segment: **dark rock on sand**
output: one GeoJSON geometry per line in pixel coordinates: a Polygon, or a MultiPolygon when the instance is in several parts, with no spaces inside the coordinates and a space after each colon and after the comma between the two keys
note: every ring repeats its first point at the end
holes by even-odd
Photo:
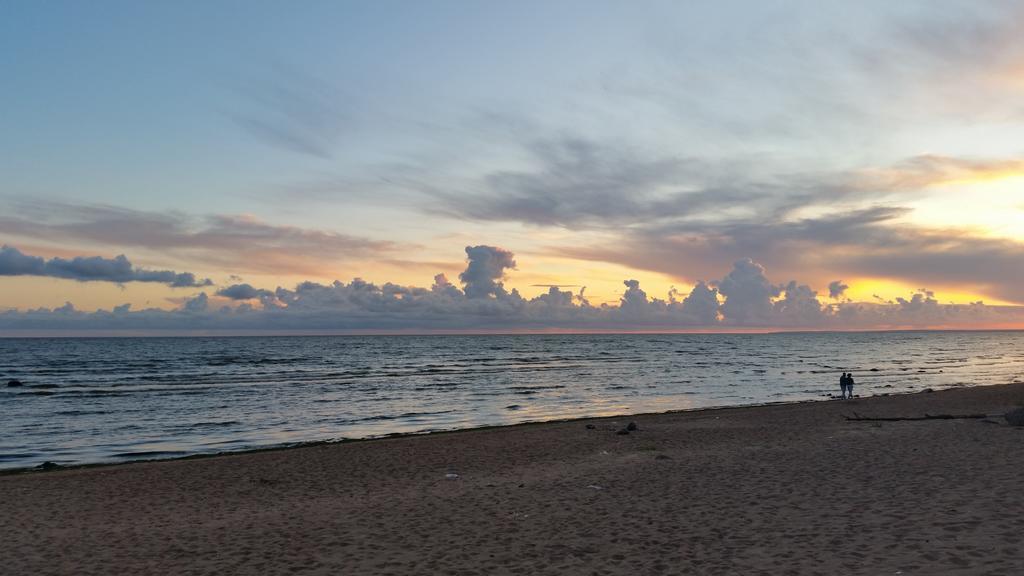
{"type": "Polygon", "coordinates": [[[54,462],[50,461],[46,461],[37,467],[42,470],[51,470],[56,469],[61,467],[60,465],[54,462]]]}
{"type": "Polygon", "coordinates": [[[1008,423],[1014,426],[1024,426],[1024,408],[1018,408],[1006,413],[1004,416],[1008,423]]]}
{"type": "Polygon", "coordinates": [[[627,432],[628,431],[634,431],[638,430],[638,425],[634,422],[629,422],[626,427],[627,432]]]}
{"type": "Polygon", "coordinates": [[[23,384],[20,380],[14,379],[12,379],[7,382],[7,387],[19,387],[23,386],[23,384]]]}
{"type": "Polygon", "coordinates": [[[592,424],[586,424],[586,429],[591,429],[589,430],[596,429],[596,425],[592,424]]]}
{"type": "Polygon", "coordinates": [[[621,429],[616,432],[617,435],[628,435],[629,433],[630,432],[626,429],[621,429]]]}

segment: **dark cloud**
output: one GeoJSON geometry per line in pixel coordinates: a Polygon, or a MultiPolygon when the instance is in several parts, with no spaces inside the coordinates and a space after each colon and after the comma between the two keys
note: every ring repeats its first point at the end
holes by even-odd
{"type": "Polygon", "coordinates": [[[726,297],[721,309],[724,321],[731,324],[744,325],[766,325],[771,322],[773,309],[772,299],[780,294],[779,287],[772,285],[766,278],[764,268],[750,259],[736,261],[733,269],[718,285],[719,293],[726,297]]]}
{"type": "Polygon", "coordinates": [[[695,324],[709,326],[716,325],[719,320],[721,306],[718,297],[718,289],[710,287],[703,281],[698,281],[689,295],[686,296],[682,302],[682,310],[687,317],[692,318],[695,324]]]}
{"type": "Polygon", "coordinates": [[[19,276],[23,275],[52,277],[82,281],[102,281],[118,283],[143,282],[162,283],[174,288],[211,286],[213,282],[209,279],[197,280],[194,274],[187,272],[177,272],[166,270],[149,270],[134,267],[124,254],[109,259],[97,256],[66,259],[57,257],[47,260],[40,257],[23,254],[16,248],[5,245],[0,248],[0,276],[19,276]]]}
{"type": "Polygon", "coordinates": [[[209,299],[206,293],[202,292],[192,298],[186,299],[182,307],[182,311],[186,313],[201,313],[207,311],[209,299]]]}
{"type": "Polygon", "coordinates": [[[41,276],[45,275],[46,262],[43,258],[34,256],[25,255],[15,248],[5,245],[0,248],[0,275],[10,276],[27,275],[34,275],[41,276]]]}
{"type": "MultiPolygon", "coordinates": [[[[728,231],[729,226],[774,225],[793,218],[795,213],[815,207],[829,208],[844,202],[859,202],[890,198],[895,194],[917,191],[930,186],[1024,169],[1024,160],[1017,158],[991,159],[969,159],[935,155],[915,156],[885,167],[836,172],[769,173],[765,167],[752,162],[713,162],[687,158],[662,157],[648,158],[633,152],[586,141],[568,139],[540,142],[527,146],[536,159],[536,168],[530,171],[498,172],[485,175],[474,193],[425,190],[433,198],[441,200],[444,212],[473,220],[519,222],[530,225],[563,227],[571,229],[629,227],[655,233],[683,229],[700,232],[728,231]]],[[[907,210],[895,205],[860,208],[850,216],[890,218],[907,210]]],[[[815,224],[815,219],[803,219],[804,226],[815,224]]],[[[426,209],[439,210],[434,204],[426,209]]]]}
{"type": "Polygon", "coordinates": [[[472,298],[478,298],[501,297],[507,294],[500,280],[504,277],[505,270],[515,268],[516,264],[512,253],[506,250],[491,246],[479,245],[465,248],[468,260],[468,267],[459,276],[465,286],[464,290],[467,297],[472,298]]]}
{"type": "Polygon", "coordinates": [[[564,138],[526,144],[533,167],[516,171],[493,171],[462,191],[424,189],[433,201],[428,209],[470,220],[515,222],[530,226],[550,226],[576,230],[599,230],[612,238],[604,245],[552,246],[550,251],[556,255],[612,262],[692,281],[720,273],[721,262],[749,257],[787,276],[801,275],[820,286],[837,277],[883,277],[914,284],[924,282],[945,287],[970,286],[991,297],[1024,303],[1024,283],[1019,272],[1023,244],[990,238],[969,231],[924,228],[907,224],[912,212],[900,200],[918,199],[929,188],[1024,171],[1024,158],[965,158],[931,154],[909,157],[884,166],[834,171],[772,172],[766,163],[755,161],[715,161],[655,154],[580,139],[564,138]]]}
{"type": "Polygon", "coordinates": [[[255,288],[249,284],[244,283],[242,284],[235,284],[224,288],[216,292],[217,295],[233,300],[245,300],[269,298],[274,298],[274,292],[268,290],[255,288]]]}
{"type": "Polygon", "coordinates": [[[801,276],[818,285],[825,285],[837,276],[888,278],[912,284],[962,288],[966,286],[973,291],[1011,302],[1024,302],[1024,244],[1011,240],[975,236],[959,230],[929,230],[900,224],[906,209],[887,207],[874,207],[794,220],[740,220],[717,222],[695,222],[627,232],[613,245],[605,247],[553,247],[552,252],[562,256],[612,262],[689,279],[716,275],[721,262],[748,257],[786,276],[801,276]]]}
{"type": "Polygon", "coordinates": [[[782,319],[781,325],[792,326],[815,326],[819,324],[824,312],[821,304],[817,297],[817,293],[808,286],[799,284],[795,281],[791,281],[782,288],[784,296],[773,303],[773,311],[777,318],[782,319]]]}
{"type": "Polygon", "coordinates": [[[443,273],[440,273],[434,276],[434,283],[431,288],[431,292],[435,294],[446,296],[450,298],[458,298],[463,292],[453,285],[443,273]]]}
{"type": "Polygon", "coordinates": [[[899,278],[919,284],[950,286],[968,286],[971,290],[1012,302],[1024,302],[1024,244],[1014,241],[952,234],[921,233],[905,235],[900,243],[888,247],[882,246],[862,254],[850,254],[842,259],[842,264],[848,269],[865,276],[899,278]]]}
{"type": "Polygon", "coordinates": [[[84,242],[120,248],[143,248],[218,267],[231,271],[274,273],[312,273],[323,268],[325,261],[333,264],[363,258],[378,257],[398,250],[400,246],[392,242],[374,240],[342,233],[270,224],[248,215],[217,215],[198,218],[178,213],[150,212],[100,205],[83,205],[52,202],[30,201],[17,204],[12,214],[0,217],[0,228],[6,236],[78,243],[84,242]]]}
{"type": "MultiPolygon", "coordinates": [[[[570,229],[611,228],[637,228],[647,231],[685,226],[706,227],[728,226],[732,222],[775,224],[811,207],[834,208],[838,204],[892,199],[894,195],[916,192],[927,187],[1009,171],[1024,171],[1024,160],[1019,158],[977,159],[932,155],[914,156],[884,167],[832,172],[795,172],[773,173],[759,162],[738,160],[712,162],[691,157],[650,156],[625,148],[576,139],[537,141],[525,146],[535,166],[529,170],[492,172],[481,177],[469,190],[441,190],[423,183],[419,189],[432,199],[423,209],[470,220],[517,222],[533,226],[555,226],[570,229]]],[[[894,205],[877,209],[900,210],[894,205]]]]}
{"type": "Polygon", "coordinates": [[[840,280],[835,280],[828,283],[829,297],[832,299],[838,299],[842,297],[845,293],[849,286],[840,280]]]}
{"type": "Polygon", "coordinates": [[[635,313],[646,309],[650,303],[648,300],[646,292],[640,288],[640,282],[634,279],[624,280],[623,284],[627,287],[620,300],[620,310],[626,314],[635,313]]]}
{"type": "Polygon", "coordinates": [[[0,312],[0,330],[221,330],[248,331],[455,330],[657,330],[772,328],[824,329],[934,327],[985,327],[993,323],[1024,322],[1024,307],[940,304],[933,293],[924,289],[888,304],[845,302],[823,306],[810,286],[793,281],[778,285],[769,280],[762,265],[748,259],[738,260],[726,276],[717,282],[698,282],[684,298],[673,288],[666,299],[650,297],[636,280],[624,280],[625,290],[618,305],[593,306],[582,296],[553,286],[539,296],[527,299],[514,290],[507,293],[497,280],[514,262],[512,253],[494,247],[478,246],[467,249],[468,262],[462,289],[451,284],[443,274],[437,275],[431,288],[369,283],[359,279],[329,284],[303,282],[291,289],[280,287],[273,291],[238,284],[219,291],[221,297],[242,301],[260,299],[258,307],[246,302],[234,307],[214,307],[205,291],[184,299],[177,310],[132,310],[126,305],[90,313],[79,311],[70,303],[55,309],[0,312]]]}
{"type": "Polygon", "coordinates": [[[425,185],[420,188],[432,199],[426,210],[474,220],[522,222],[529,225],[566,227],[571,229],[634,224],[709,212],[736,206],[755,208],[765,199],[765,188],[775,188],[772,184],[763,183],[761,191],[731,181],[728,171],[719,166],[691,158],[664,157],[646,158],[641,154],[584,140],[567,138],[534,142],[525,146],[537,167],[530,171],[498,171],[484,176],[472,192],[440,190],[425,185]]]}

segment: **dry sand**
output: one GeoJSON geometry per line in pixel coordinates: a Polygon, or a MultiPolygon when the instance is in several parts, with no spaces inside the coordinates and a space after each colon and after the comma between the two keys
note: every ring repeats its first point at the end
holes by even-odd
{"type": "Polygon", "coordinates": [[[1008,426],[1002,419],[875,423],[845,422],[842,413],[917,416],[927,413],[1001,413],[1024,402],[1024,384],[912,395],[539,424],[183,460],[0,475],[0,573],[9,574],[677,574],[1024,574],[1024,429],[1008,426]],[[625,436],[614,432],[633,419],[641,430],[625,436]]]}

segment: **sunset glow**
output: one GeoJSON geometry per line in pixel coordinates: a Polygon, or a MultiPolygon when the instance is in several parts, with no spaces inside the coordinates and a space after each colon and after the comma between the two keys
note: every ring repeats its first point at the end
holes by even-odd
{"type": "Polygon", "coordinates": [[[0,332],[91,329],[202,330],[736,330],[878,328],[948,325],[1024,328],[1024,151],[1021,147],[1024,45],[1013,25],[1023,14],[1013,5],[963,2],[935,11],[928,3],[801,5],[797,19],[783,7],[652,4],[639,11],[620,5],[569,2],[545,8],[543,19],[511,6],[379,6],[324,3],[290,11],[255,5],[239,12],[214,3],[201,14],[152,5],[125,6],[120,19],[73,4],[56,11],[26,3],[9,9],[0,26],[5,83],[19,88],[0,93],[0,170],[4,175],[0,199],[0,332]],[[215,22],[238,20],[228,36],[215,22]],[[378,34],[395,40],[380,48],[378,34]]]}

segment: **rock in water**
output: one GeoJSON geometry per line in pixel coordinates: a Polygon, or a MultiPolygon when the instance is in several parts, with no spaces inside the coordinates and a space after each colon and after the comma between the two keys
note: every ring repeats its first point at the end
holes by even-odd
{"type": "Polygon", "coordinates": [[[638,429],[638,425],[634,422],[629,422],[625,429],[628,431],[637,431],[638,429]]]}
{"type": "Polygon", "coordinates": [[[1014,426],[1024,426],[1024,408],[1019,408],[1006,413],[1004,417],[1008,423],[1014,426]]]}
{"type": "Polygon", "coordinates": [[[46,461],[38,466],[39,469],[44,470],[50,470],[60,468],[60,465],[54,462],[50,461],[46,461]]]}
{"type": "Polygon", "coordinates": [[[7,382],[7,387],[19,387],[23,386],[23,384],[20,380],[14,379],[12,379],[7,382]]]}

